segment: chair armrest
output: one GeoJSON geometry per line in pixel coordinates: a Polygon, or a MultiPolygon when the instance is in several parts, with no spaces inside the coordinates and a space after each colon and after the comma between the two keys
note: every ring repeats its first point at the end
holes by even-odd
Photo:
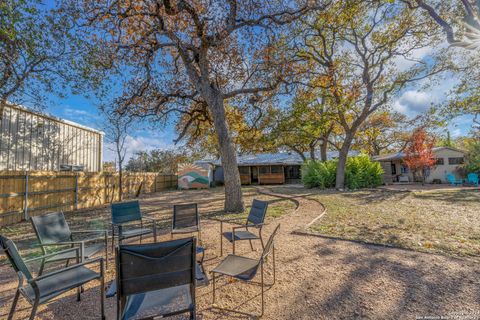
{"type": "Polygon", "coordinates": [[[71,231],[72,234],[77,233],[101,233],[108,232],[108,230],[98,229],[94,230],[81,230],[71,231]]]}
{"type": "Polygon", "coordinates": [[[240,226],[232,227],[232,229],[239,229],[243,228],[254,227],[258,228],[259,227],[263,227],[264,223],[259,223],[261,224],[249,224],[240,226]]]}
{"type": "Polygon", "coordinates": [[[50,273],[28,280],[28,283],[34,282],[40,280],[54,276],[62,273],[63,272],[74,269],[79,267],[84,266],[98,262],[100,267],[101,267],[101,272],[103,276],[103,262],[104,258],[100,257],[97,258],[93,259],[92,259],[76,264],[73,265],[69,267],[54,271],[50,273]]]}
{"type": "Polygon", "coordinates": [[[81,245],[85,242],[83,241],[70,241],[66,242],[58,242],[54,243],[38,244],[34,245],[37,247],[45,247],[54,246],[71,245],[81,245]]]}
{"type": "Polygon", "coordinates": [[[71,248],[48,254],[37,257],[24,260],[25,263],[27,263],[31,262],[48,258],[54,256],[75,251],[77,252],[77,256],[81,256],[79,254],[80,248],[76,247],[77,248],[71,248]]]}

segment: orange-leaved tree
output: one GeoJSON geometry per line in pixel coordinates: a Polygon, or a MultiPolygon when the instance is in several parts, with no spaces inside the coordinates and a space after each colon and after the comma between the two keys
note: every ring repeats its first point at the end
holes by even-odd
{"type": "Polygon", "coordinates": [[[417,128],[413,133],[406,147],[405,152],[405,157],[404,161],[406,165],[412,172],[414,176],[414,180],[418,176],[419,172],[421,174],[422,182],[424,182],[426,177],[426,173],[429,169],[435,165],[435,157],[433,152],[433,148],[435,144],[435,138],[428,135],[426,131],[422,128],[417,128]]]}

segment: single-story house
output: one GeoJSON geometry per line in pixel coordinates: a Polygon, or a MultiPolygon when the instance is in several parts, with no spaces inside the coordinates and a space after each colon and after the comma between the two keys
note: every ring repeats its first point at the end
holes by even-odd
{"type": "MultiPolygon", "coordinates": [[[[274,184],[297,183],[301,183],[301,167],[304,161],[299,154],[292,152],[279,152],[277,153],[267,153],[251,155],[238,155],[237,159],[241,181],[243,185],[256,184],[274,184]]],[[[210,160],[206,159],[194,163],[201,166],[209,165],[213,173],[213,182],[222,184],[224,180],[223,170],[220,159],[210,160]]],[[[327,158],[330,159],[338,158],[338,151],[332,151],[327,153],[327,158]]],[[[304,157],[309,158],[306,152],[304,157]]]]}
{"type": "MultiPolygon", "coordinates": [[[[446,176],[451,173],[459,179],[460,167],[464,162],[465,156],[465,151],[450,147],[436,147],[432,149],[436,160],[436,165],[428,171],[425,181],[428,183],[439,181],[443,183],[448,183],[446,176]]],[[[403,151],[397,153],[384,155],[373,157],[373,160],[380,162],[381,165],[384,171],[384,183],[386,184],[398,182],[413,182],[414,180],[412,173],[404,163],[404,159],[406,155],[403,151]]]]}

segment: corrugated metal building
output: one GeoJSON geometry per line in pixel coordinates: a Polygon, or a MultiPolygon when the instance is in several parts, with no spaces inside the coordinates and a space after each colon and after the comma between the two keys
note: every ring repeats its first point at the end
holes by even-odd
{"type": "Polygon", "coordinates": [[[101,171],[102,163],[103,133],[76,123],[35,112],[23,107],[9,105],[4,108],[3,116],[0,122],[0,170],[17,171],[59,171],[61,167],[78,166],[88,172],[94,172],[101,171]]]}

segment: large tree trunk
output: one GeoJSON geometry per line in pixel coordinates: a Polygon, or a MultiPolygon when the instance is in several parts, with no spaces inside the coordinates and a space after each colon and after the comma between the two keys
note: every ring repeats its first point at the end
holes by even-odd
{"type": "Polygon", "coordinates": [[[226,120],[224,104],[220,93],[217,93],[209,99],[209,106],[213,116],[214,124],[219,144],[220,153],[222,166],[224,171],[225,195],[225,203],[224,208],[225,212],[231,212],[240,213],[244,211],[244,208],[240,177],[238,169],[236,151],[230,137],[226,120]]]}
{"type": "Polygon", "coordinates": [[[337,190],[343,190],[345,187],[345,177],[346,165],[349,149],[350,151],[351,144],[353,140],[353,134],[347,134],[343,143],[342,147],[339,152],[338,164],[336,172],[336,186],[335,186],[337,190]]]}
{"type": "Polygon", "coordinates": [[[316,143],[314,144],[310,144],[309,148],[310,150],[310,158],[313,162],[314,161],[316,160],[315,149],[316,143]]]}
{"type": "Polygon", "coordinates": [[[323,162],[328,161],[327,156],[328,140],[326,138],[322,138],[322,143],[320,147],[320,160],[323,162]]]}

